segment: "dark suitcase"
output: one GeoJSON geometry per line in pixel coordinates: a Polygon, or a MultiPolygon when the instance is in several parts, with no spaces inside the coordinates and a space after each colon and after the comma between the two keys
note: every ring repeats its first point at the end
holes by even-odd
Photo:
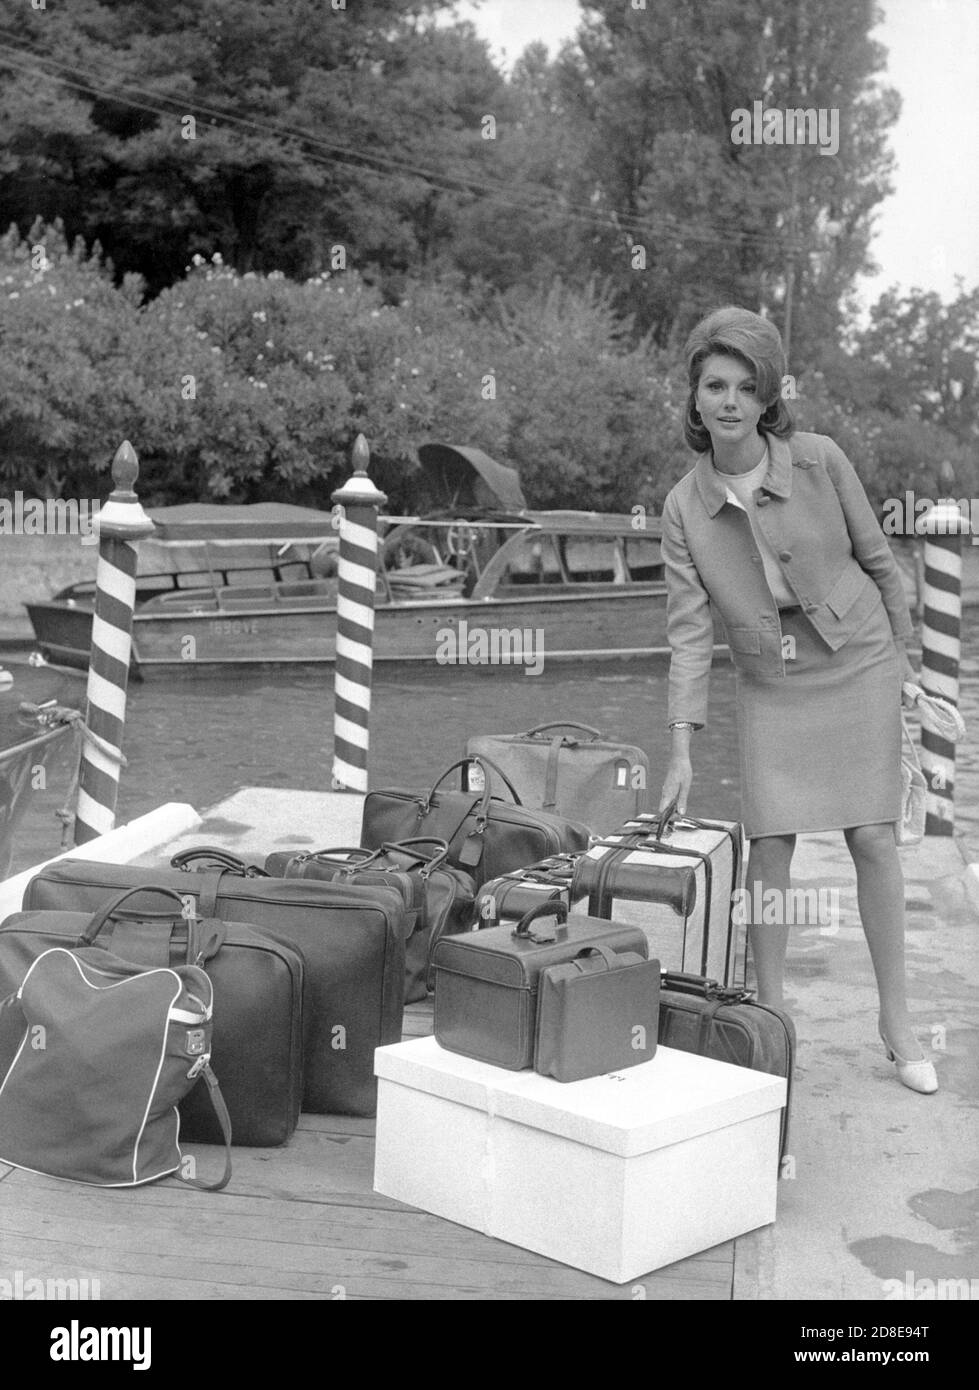
{"type": "MultiPolygon", "coordinates": [[[[376,1112],[376,1084],[372,1058],[376,1047],[400,1041],[403,1008],[405,929],[401,896],[393,890],[264,877],[227,868],[203,872],[104,864],[67,858],[48,865],[27,885],[24,907],[94,911],[119,890],[161,883],[197,905],[198,914],[251,924],[282,943],[298,949],[304,959],[304,1111],[369,1116],[376,1112]]],[[[150,897],[133,900],[136,909],[154,905],[150,897]]]]}
{"type": "Polygon", "coordinates": [[[513,1071],[533,1066],[539,977],[545,967],[570,961],[586,946],[601,945],[647,957],[645,936],[636,927],[581,917],[569,917],[563,903],[543,903],[532,909],[515,925],[506,925],[441,939],[432,955],[435,972],[434,1035],[444,1048],[513,1071]]]}
{"type": "MultiPolygon", "coordinates": [[[[303,963],[299,952],[244,924],[213,919],[188,922],[179,910],[131,913],[118,902],[97,912],[29,911],[11,915],[0,928],[0,996],[17,989],[34,960],[50,947],[91,945],[93,953],[103,948],[124,961],[149,967],[201,963],[212,982],[214,1004],[211,1064],[218,1071],[236,1145],[265,1147],[285,1144],[298,1124],[302,1095],[302,1007],[303,963]]],[[[223,1143],[221,1129],[204,1087],[196,1087],[180,1102],[180,1138],[192,1142],[223,1143]]],[[[169,888],[160,893],[176,898],[169,888]]]]}
{"type": "Polygon", "coordinates": [[[478,893],[477,912],[480,926],[487,927],[506,920],[518,920],[527,912],[542,902],[560,901],[570,907],[572,886],[577,855],[567,854],[554,856],[522,869],[517,869],[485,883],[478,893]]]}
{"type": "Polygon", "coordinates": [[[782,1113],[780,1139],[780,1161],[786,1151],[795,1049],[795,1031],[791,1018],[781,1011],[757,1002],[749,990],[722,987],[717,981],[687,974],[664,972],[661,984],[658,1035],[660,1045],[784,1077],[787,1081],[786,1105],[782,1113]]]}
{"type": "Polygon", "coordinates": [[[577,911],[639,925],[647,935],[650,956],[657,956],[668,969],[705,976],[729,985],[734,978],[738,953],[738,937],[735,924],[735,890],[740,887],[743,861],[743,833],[740,823],[677,817],[671,807],[658,816],[640,816],[593,846],[578,859],[572,895],[577,911]]]}
{"type": "MultiPolygon", "coordinates": [[[[649,769],[647,754],[640,747],[607,740],[603,734],[590,726],[570,721],[552,721],[522,733],[481,735],[467,740],[466,755],[491,758],[510,778],[525,806],[542,809],[587,824],[593,833],[613,832],[625,819],[646,812],[649,769]]],[[[467,789],[478,790],[470,777],[467,789]]]]}
{"type": "Polygon", "coordinates": [[[507,778],[486,759],[463,759],[448,768],[425,793],[396,789],[369,792],[364,801],[361,845],[370,848],[419,836],[434,836],[449,843],[449,864],[472,875],[477,888],[491,879],[554,854],[585,849],[591,839],[588,828],[549,813],[525,808],[507,778]],[[479,793],[440,790],[441,783],[455,770],[473,763],[478,764],[484,776],[485,788],[479,793]],[[491,794],[492,774],[514,797],[511,803],[491,794]]]}
{"type": "Polygon", "coordinates": [[[584,948],[572,961],[543,968],[539,978],[534,1070],[564,1083],[623,1070],[653,1059],[657,1045],[660,963],[630,952],[616,952],[601,944],[584,948]]]}
{"type": "Polygon", "coordinates": [[[448,845],[443,840],[419,837],[371,850],[363,848],[341,848],[312,852],[278,852],[268,855],[264,869],[272,875],[398,887],[415,922],[406,944],[405,1003],[425,999],[430,986],[432,944],[443,935],[470,930],[474,924],[474,884],[471,876],[447,864],[448,845]]]}

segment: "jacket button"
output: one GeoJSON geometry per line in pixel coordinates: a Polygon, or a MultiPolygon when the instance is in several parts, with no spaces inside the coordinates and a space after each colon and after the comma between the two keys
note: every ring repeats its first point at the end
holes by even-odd
{"type": "Polygon", "coordinates": [[[791,560],[791,552],[785,551],[779,553],[778,557],[780,561],[787,562],[791,560]]]}
{"type": "Polygon", "coordinates": [[[758,496],[756,505],[760,507],[768,505],[771,499],[768,494],[763,493],[758,496]]]}
{"type": "Polygon", "coordinates": [[[806,613],[810,613],[816,611],[817,605],[811,602],[803,604],[803,608],[806,613]]]}

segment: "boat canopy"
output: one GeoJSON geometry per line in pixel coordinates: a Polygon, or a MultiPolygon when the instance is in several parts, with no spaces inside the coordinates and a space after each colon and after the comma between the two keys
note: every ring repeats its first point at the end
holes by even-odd
{"type": "Polygon", "coordinates": [[[486,510],[523,511],[527,506],[517,470],[498,463],[480,449],[435,443],[419,446],[418,453],[425,479],[433,495],[432,508],[452,510],[486,510]]]}

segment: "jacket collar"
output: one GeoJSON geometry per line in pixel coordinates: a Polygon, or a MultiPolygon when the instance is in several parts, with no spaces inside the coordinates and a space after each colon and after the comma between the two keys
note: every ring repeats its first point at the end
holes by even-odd
{"type": "MultiPolygon", "coordinates": [[[[769,465],[761,484],[761,489],[782,498],[787,498],[791,495],[792,475],[792,454],[788,441],[777,438],[767,432],[763,432],[769,451],[769,465]]],[[[727,490],[722,476],[718,475],[713,467],[712,454],[708,451],[700,456],[695,467],[696,482],[701,498],[709,516],[714,517],[727,500],[727,490]]]]}

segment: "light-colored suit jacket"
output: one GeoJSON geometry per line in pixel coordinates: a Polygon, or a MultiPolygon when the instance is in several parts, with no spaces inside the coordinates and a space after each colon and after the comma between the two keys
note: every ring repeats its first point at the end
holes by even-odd
{"type": "Polygon", "coordinates": [[[755,525],[776,553],[786,579],[809,621],[833,651],[843,646],[864,623],[881,596],[896,640],[908,640],[913,630],[900,572],[855,470],[841,449],[827,436],[799,432],[786,441],[766,434],[770,463],[748,513],[727,500],[727,491],[707,452],[667,495],[662,514],[662,547],[668,591],[668,639],[672,649],[669,688],[669,719],[706,723],[709,675],[714,643],[714,612],[721,618],[735,666],[742,672],[778,677],[785,675],[778,608],[766,581],[762,559],[751,527],[755,525]]]}

